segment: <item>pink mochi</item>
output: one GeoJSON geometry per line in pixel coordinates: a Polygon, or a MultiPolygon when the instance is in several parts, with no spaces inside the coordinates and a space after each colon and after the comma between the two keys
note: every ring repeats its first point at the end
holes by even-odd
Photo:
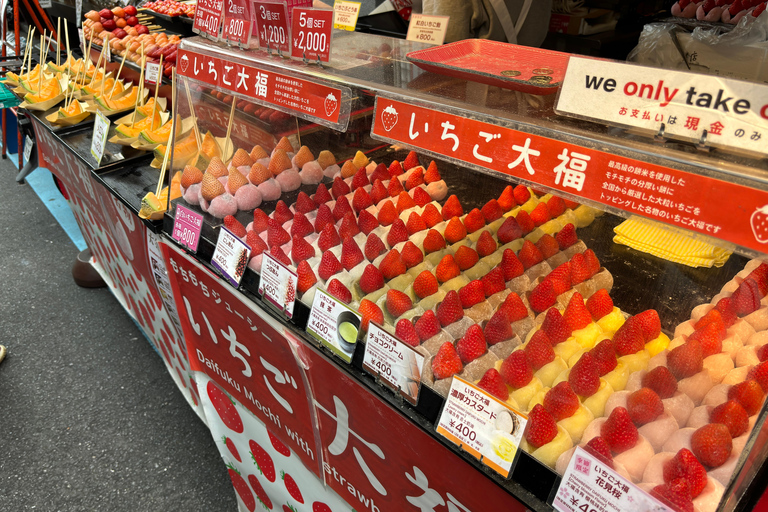
{"type": "Polygon", "coordinates": [[[259,192],[261,193],[263,201],[274,201],[280,198],[282,192],[280,186],[274,178],[272,178],[258,185],[259,192]]]}
{"type": "Polygon", "coordinates": [[[319,163],[315,160],[305,163],[298,175],[300,175],[302,184],[307,185],[313,185],[321,183],[324,177],[323,171],[319,163]]]}
{"type": "Polygon", "coordinates": [[[299,188],[302,184],[302,180],[300,176],[298,171],[294,169],[288,169],[279,174],[276,178],[277,182],[279,183],[280,187],[283,192],[290,192],[295,190],[299,188]]]}
{"type": "Polygon", "coordinates": [[[216,197],[212,200],[208,209],[208,212],[215,217],[221,219],[228,215],[233,215],[237,213],[237,204],[233,195],[226,193],[216,197]]]}
{"type": "Polygon", "coordinates": [[[197,183],[192,185],[183,192],[183,198],[188,204],[193,205],[199,205],[201,184],[197,183]]]}
{"type": "Polygon", "coordinates": [[[258,207],[262,201],[262,196],[258,187],[251,184],[247,184],[240,187],[235,194],[235,198],[238,210],[252,210],[258,207]]]}

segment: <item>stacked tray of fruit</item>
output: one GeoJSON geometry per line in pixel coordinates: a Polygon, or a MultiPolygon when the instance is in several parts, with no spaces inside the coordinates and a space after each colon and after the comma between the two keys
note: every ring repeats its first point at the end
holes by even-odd
{"type": "Polygon", "coordinates": [[[141,8],[143,10],[150,10],[156,13],[172,17],[181,16],[190,18],[194,18],[195,15],[196,3],[188,2],[180,2],[176,0],[158,0],[144,3],[141,8]]]}
{"type": "Polygon", "coordinates": [[[149,28],[139,22],[137,15],[137,8],[131,5],[123,7],[115,7],[110,10],[105,8],[100,11],[92,10],[85,14],[85,19],[83,22],[83,32],[86,38],[96,37],[94,42],[103,41],[108,35],[110,40],[120,40],[130,35],[135,36],[149,33],[149,28]]]}

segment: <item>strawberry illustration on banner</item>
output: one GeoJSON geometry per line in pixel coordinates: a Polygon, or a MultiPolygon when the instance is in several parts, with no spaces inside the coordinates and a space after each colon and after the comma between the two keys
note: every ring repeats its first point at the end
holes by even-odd
{"type": "Polygon", "coordinates": [[[768,243],[768,204],[756,209],[751,215],[750,220],[751,228],[756,240],[760,243],[768,243]]]}
{"type": "Polygon", "coordinates": [[[381,117],[384,129],[388,132],[394,128],[397,123],[398,119],[398,111],[391,105],[382,110],[382,117],[381,117]]]}
{"type": "Polygon", "coordinates": [[[334,113],[338,107],[338,99],[333,93],[329,93],[326,97],[324,103],[326,115],[330,117],[334,113]]]}

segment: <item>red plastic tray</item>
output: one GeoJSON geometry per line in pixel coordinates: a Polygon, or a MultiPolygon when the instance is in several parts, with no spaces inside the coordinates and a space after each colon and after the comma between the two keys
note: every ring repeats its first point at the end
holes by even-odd
{"type": "Polygon", "coordinates": [[[528,93],[543,95],[555,93],[563,80],[569,57],[567,53],[558,52],[481,39],[471,39],[407,53],[406,58],[424,70],[449,76],[528,93]]]}

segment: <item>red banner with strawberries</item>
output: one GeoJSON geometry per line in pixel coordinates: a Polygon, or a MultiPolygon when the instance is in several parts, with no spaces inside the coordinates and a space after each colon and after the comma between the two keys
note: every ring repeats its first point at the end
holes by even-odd
{"type": "Polygon", "coordinates": [[[377,97],[372,136],[378,139],[403,144],[549,187],[638,215],[681,227],[763,252],[768,244],[768,192],[695,174],[635,160],[592,149],[475,120],[387,98],[377,97]],[[732,210],[724,213],[722,205],[736,205],[732,210]]]}

